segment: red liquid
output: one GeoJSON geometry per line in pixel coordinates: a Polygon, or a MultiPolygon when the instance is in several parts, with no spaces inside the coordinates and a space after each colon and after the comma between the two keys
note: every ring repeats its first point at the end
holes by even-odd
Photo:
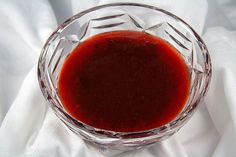
{"type": "Polygon", "coordinates": [[[91,126],[102,129],[120,132],[132,132],[148,130],[158,127],[171,121],[177,117],[184,107],[189,95],[190,79],[188,69],[184,61],[177,50],[161,39],[141,32],[127,31],[118,31],[97,35],[87,40],[76,48],[68,58],[64,64],[59,79],[59,96],[65,108],[71,116],[80,121],[91,126]]]}

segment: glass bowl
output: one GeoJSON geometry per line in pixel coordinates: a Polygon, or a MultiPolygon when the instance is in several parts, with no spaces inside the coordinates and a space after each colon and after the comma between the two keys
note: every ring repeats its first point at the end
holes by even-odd
{"type": "Polygon", "coordinates": [[[152,6],[142,4],[128,3],[113,3],[92,8],[79,13],[70,18],[57,28],[48,39],[42,50],[38,63],[38,78],[41,90],[45,98],[57,116],[68,128],[88,142],[99,146],[109,148],[121,150],[133,148],[140,148],[149,145],[167,138],[175,133],[191,118],[199,103],[205,95],[208,88],[211,76],[211,63],[208,51],[204,43],[197,33],[185,22],[178,17],[162,9],[152,6]],[[128,30],[145,32],[152,35],[160,37],[176,48],[183,58],[189,69],[189,74],[191,78],[191,87],[188,100],[182,112],[172,121],[160,127],[150,130],[139,132],[116,132],[95,128],[72,118],[63,106],[58,95],[58,79],[63,63],[73,50],[78,45],[90,37],[100,33],[109,32],[120,30],[128,30]]]}

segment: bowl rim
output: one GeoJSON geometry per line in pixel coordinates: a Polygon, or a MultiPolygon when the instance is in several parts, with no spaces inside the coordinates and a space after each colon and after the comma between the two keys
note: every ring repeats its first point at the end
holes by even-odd
{"type": "Polygon", "coordinates": [[[206,93],[209,87],[210,82],[212,74],[212,66],[210,57],[209,52],[205,44],[201,38],[191,26],[183,20],[170,12],[155,6],[145,4],[137,3],[129,3],[123,2],[121,3],[112,3],[96,6],[85,10],[78,13],[74,15],[58,26],[56,30],[49,36],[44,45],[42,49],[38,60],[37,71],[38,80],[41,91],[52,109],[59,119],[75,132],[78,132],[72,127],[76,124],[77,129],[82,129],[82,133],[86,134],[88,133],[96,136],[96,135],[104,137],[113,138],[121,138],[125,139],[136,138],[137,135],[138,139],[144,135],[148,135],[148,137],[154,135],[158,135],[165,132],[171,131],[171,129],[179,130],[192,115],[199,103],[201,99],[206,93]],[[56,105],[53,106],[47,99],[48,95],[44,92],[45,85],[42,81],[42,73],[41,69],[42,63],[41,63],[45,53],[46,53],[49,46],[56,38],[60,34],[63,29],[75,20],[90,12],[109,7],[114,7],[118,6],[125,6],[138,7],[145,8],[157,11],[165,14],[183,24],[189,29],[195,39],[201,44],[203,51],[207,57],[203,60],[207,59],[208,65],[205,69],[206,81],[204,85],[203,92],[204,95],[198,97],[195,103],[194,107],[193,107],[187,111],[192,114],[183,114],[185,109],[182,110],[176,118],[162,126],[155,128],[147,130],[135,132],[118,132],[102,129],[97,128],[86,124],[82,122],[75,119],[56,105]],[[58,114],[58,111],[65,115],[58,114]],[[71,120],[73,123],[72,125],[71,120]]]}

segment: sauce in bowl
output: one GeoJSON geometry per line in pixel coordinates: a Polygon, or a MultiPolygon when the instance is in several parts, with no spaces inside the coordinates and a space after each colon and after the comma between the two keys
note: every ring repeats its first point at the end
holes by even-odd
{"type": "Polygon", "coordinates": [[[189,96],[190,88],[190,76],[188,68],[184,60],[177,50],[165,41],[159,38],[143,32],[129,31],[115,31],[96,35],[88,39],[75,48],[63,65],[59,78],[58,85],[59,96],[67,112],[75,119],[90,126],[101,129],[118,132],[135,132],[153,129],[163,125],[175,119],[184,108],[189,96]]]}

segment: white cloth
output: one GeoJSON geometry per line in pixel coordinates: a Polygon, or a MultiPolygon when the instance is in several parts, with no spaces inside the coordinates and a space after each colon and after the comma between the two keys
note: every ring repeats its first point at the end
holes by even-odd
{"type": "Polygon", "coordinates": [[[61,123],[48,106],[45,101],[39,88],[36,71],[37,60],[43,45],[47,38],[54,29],[65,20],[76,13],[83,10],[96,5],[120,1],[116,0],[93,0],[89,1],[85,0],[56,0],[1,0],[0,3],[0,107],[0,157],[78,157],[101,157],[105,156],[128,157],[209,157],[236,157],[236,151],[236,59],[236,4],[234,0],[193,0],[195,1],[183,0],[176,1],[168,0],[128,0],[132,2],[144,3],[157,6],[170,11],[181,17],[203,36],[211,55],[213,66],[213,75],[211,85],[205,101],[187,124],[175,135],[170,138],[151,147],[137,151],[125,152],[113,152],[109,150],[99,150],[87,145],[78,137],[72,133],[61,123]]]}

